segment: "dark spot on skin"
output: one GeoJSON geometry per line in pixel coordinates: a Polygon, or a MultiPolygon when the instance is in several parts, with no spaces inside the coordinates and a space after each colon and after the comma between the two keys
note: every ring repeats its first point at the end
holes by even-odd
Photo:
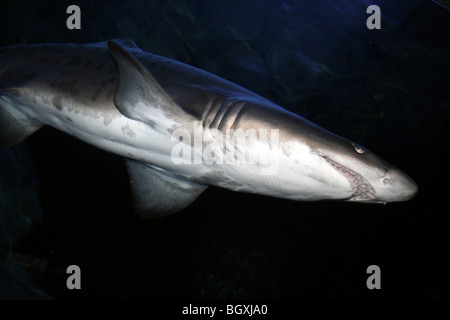
{"type": "Polygon", "coordinates": [[[95,69],[100,70],[104,67],[102,63],[101,65],[100,65],[95,69]]]}
{"type": "Polygon", "coordinates": [[[118,79],[115,77],[111,77],[113,78],[110,78],[106,80],[101,81],[100,84],[101,87],[104,87],[111,83],[115,82],[118,79]]]}
{"type": "Polygon", "coordinates": [[[116,89],[115,87],[114,89],[110,89],[107,93],[107,97],[110,97],[115,95],[116,89]]]}
{"type": "Polygon", "coordinates": [[[79,89],[75,88],[74,88],[70,90],[69,93],[70,95],[74,96],[78,95],[79,91],[79,89]]]}
{"type": "Polygon", "coordinates": [[[75,96],[79,93],[79,89],[75,87],[77,80],[75,79],[72,80],[66,81],[60,81],[58,85],[58,89],[59,88],[64,91],[65,91],[70,94],[70,95],[75,96]]]}
{"type": "Polygon", "coordinates": [[[77,80],[75,79],[71,79],[73,80],[64,81],[60,81],[58,87],[64,90],[68,90],[72,88],[76,84],[77,80]]]}
{"type": "Polygon", "coordinates": [[[71,59],[66,63],[66,66],[76,66],[82,62],[82,58],[81,60],[79,57],[75,57],[71,59]]]}
{"type": "Polygon", "coordinates": [[[113,78],[108,78],[110,79],[106,80],[106,83],[112,83],[116,81],[117,81],[117,77],[111,77],[113,78]]]}
{"type": "Polygon", "coordinates": [[[52,103],[55,108],[59,110],[62,110],[63,109],[62,100],[61,96],[56,96],[52,99],[52,103]]]}
{"type": "Polygon", "coordinates": [[[94,92],[92,96],[91,95],[91,100],[93,101],[97,100],[97,99],[100,94],[102,90],[102,88],[97,88],[94,92]]]}

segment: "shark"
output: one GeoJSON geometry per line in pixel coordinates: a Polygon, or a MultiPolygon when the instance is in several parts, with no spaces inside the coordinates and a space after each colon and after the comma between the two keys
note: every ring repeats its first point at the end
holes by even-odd
{"type": "Polygon", "coordinates": [[[130,179],[133,203],[137,213],[144,218],[162,217],[182,210],[194,201],[209,186],[300,201],[338,200],[371,203],[383,203],[410,200],[417,192],[418,186],[407,174],[385,161],[363,146],[326,130],[310,121],[281,107],[257,94],[218,76],[190,65],[143,51],[130,39],[115,40],[84,44],[37,44],[0,47],[0,145],[9,146],[20,143],[43,126],[50,126],[94,146],[124,158],[130,179]]]}

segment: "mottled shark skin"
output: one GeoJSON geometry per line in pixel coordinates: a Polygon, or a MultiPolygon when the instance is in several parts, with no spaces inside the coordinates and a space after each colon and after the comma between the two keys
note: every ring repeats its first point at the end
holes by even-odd
{"type": "Polygon", "coordinates": [[[365,148],[330,132],[250,91],[210,73],[170,59],[143,52],[130,39],[88,44],[49,44],[23,45],[0,48],[0,145],[12,145],[22,141],[46,124],[97,147],[126,158],[136,211],[143,217],[158,217],[180,211],[191,203],[210,185],[246,192],[302,201],[339,200],[382,203],[408,200],[416,194],[417,186],[412,179],[365,148]],[[233,145],[238,151],[257,156],[256,162],[174,162],[173,152],[181,144],[193,157],[201,155],[206,146],[205,141],[199,144],[194,143],[197,130],[204,130],[201,136],[219,151],[222,147],[215,132],[225,134],[239,131],[276,132],[277,143],[268,145],[242,140],[233,145]],[[268,167],[264,159],[276,160],[276,168],[269,174],[263,172],[268,167]],[[188,138],[182,139],[173,134],[180,131],[189,133],[188,138]]]}

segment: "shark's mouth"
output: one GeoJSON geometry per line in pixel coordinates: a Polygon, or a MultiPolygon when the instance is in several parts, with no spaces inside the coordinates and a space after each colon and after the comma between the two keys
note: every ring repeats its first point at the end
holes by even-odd
{"type": "Polygon", "coordinates": [[[364,200],[368,201],[375,198],[375,191],[371,184],[362,176],[356,172],[350,169],[327,157],[322,156],[322,158],[326,160],[331,166],[339,172],[345,177],[346,177],[350,184],[353,190],[353,195],[349,200],[355,201],[356,200],[364,201],[364,200]]]}

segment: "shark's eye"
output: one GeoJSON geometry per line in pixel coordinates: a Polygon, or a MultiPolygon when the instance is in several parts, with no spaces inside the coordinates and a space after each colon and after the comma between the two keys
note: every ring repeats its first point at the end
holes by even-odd
{"type": "Polygon", "coordinates": [[[365,153],[366,149],[365,151],[365,148],[357,144],[353,144],[355,143],[352,144],[354,148],[357,153],[361,154],[365,153]]]}

